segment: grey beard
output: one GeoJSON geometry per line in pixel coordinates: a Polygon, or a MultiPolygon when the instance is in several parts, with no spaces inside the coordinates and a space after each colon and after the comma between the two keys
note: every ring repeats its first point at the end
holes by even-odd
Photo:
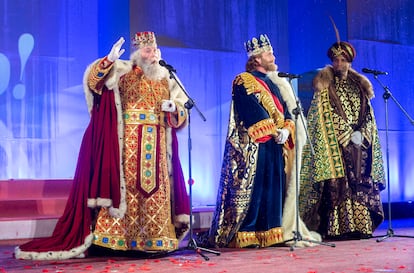
{"type": "Polygon", "coordinates": [[[153,80],[160,80],[164,78],[166,78],[167,74],[164,72],[168,72],[157,63],[150,64],[142,63],[143,64],[139,65],[143,71],[145,76],[150,79],[153,80]]]}
{"type": "Polygon", "coordinates": [[[151,64],[144,61],[140,56],[138,50],[132,54],[130,60],[136,65],[142,69],[145,76],[151,80],[160,80],[168,77],[168,71],[162,67],[156,62],[151,64]]]}

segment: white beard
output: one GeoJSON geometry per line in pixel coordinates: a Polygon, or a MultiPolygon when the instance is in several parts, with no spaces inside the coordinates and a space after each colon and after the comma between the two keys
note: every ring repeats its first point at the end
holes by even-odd
{"type": "Polygon", "coordinates": [[[139,50],[138,50],[133,53],[132,53],[130,58],[132,62],[142,69],[145,76],[151,80],[160,80],[168,77],[168,71],[164,68],[160,66],[158,62],[150,63],[142,58],[140,55],[139,50]]]}

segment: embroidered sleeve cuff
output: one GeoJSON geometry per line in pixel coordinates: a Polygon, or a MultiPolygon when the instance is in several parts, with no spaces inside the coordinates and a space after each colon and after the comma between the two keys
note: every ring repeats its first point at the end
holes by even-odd
{"type": "Polygon", "coordinates": [[[256,142],[257,140],[266,136],[274,134],[276,130],[276,126],[273,120],[273,119],[268,118],[270,119],[265,119],[258,122],[254,124],[248,128],[248,135],[256,142]]]}
{"type": "Polygon", "coordinates": [[[182,126],[185,122],[187,118],[187,111],[186,111],[184,106],[177,102],[175,102],[176,104],[176,112],[171,113],[171,112],[166,113],[167,115],[167,121],[169,126],[174,128],[178,128],[182,126]]]}
{"type": "Polygon", "coordinates": [[[101,88],[103,87],[103,81],[105,77],[109,72],[111,69],[113,65],[112,66],[113,63],[108,61],[105,57],[97,63],[93,65],[90,72],[88,76],[88,85],[90,89],[99,94],[103,93],[102,92],[101,88]]]}
{"type": "Polygon", "coordinates": [[[295,124],[293,120],[285,120],[284,127],[286,129],[290,132],[288,140],[284,143],[284,146],[288,149],[293,149],[295,144],[296,139],[295,138],[295,124]]]}

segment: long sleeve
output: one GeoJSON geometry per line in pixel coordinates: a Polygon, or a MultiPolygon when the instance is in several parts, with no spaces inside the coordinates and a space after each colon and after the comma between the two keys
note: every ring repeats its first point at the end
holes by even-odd
{"type": "Polygon", "coordinates": [[[102,94],[102,88],[108,75],[112,68],[114,63],[109,62],[106,58],[101,59],[92,65],[91,69],[88,76],[87,81],[88,87],[94,92],[98,94],[102,94]]]}

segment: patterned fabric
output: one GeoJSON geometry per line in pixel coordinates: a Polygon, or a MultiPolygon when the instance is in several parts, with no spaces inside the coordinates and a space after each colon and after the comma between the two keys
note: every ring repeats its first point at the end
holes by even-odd
{"type": "Polygon", "coordinates": [[[210,243],[215,246],[224,247],[245,247],[253,244],[265,247],[283,242],[283,229],[281,228],[283,199],[285,180],[283,151],[285,146],[276,143],[270,133],[269,128],[283,128],[285,119],[290,116],[275,84],[271,88],[264,81],[267,75],[260,73],[253,74],[243,73],[236,77],[233,83],[233,89],[229,123],[215,213],[210,231],[210,243]],[[266,133],[269,138],[263,138],[266,133]],[[263,142],[258,142],[259,137],[263,142]]]}
{"type": "Polygon", "coordinates": [[[172,186],[168,171],[167,144],[166,128],[169,126],[167,118],[160,109],[161,101],[170,98],[167,80],[155,81],[147,78],[140,69],[135,68],[120,78],[119,83],[120,97],[122,106],[124,127],[123,154],[122,158],[126,189],[126,198],[127,208],[124,218],[114,218],[105,207],[100,210],[96,223],[94,234],[94,244],[117,250],[163,251],[170,251],[178,248],[178,239],[173,222],[172,215],[173,215],[171,193],[172,186]]]}
{"type": "Polygon", "coordinates": [[[91,64],[84,73],[84,88],[91,119],[83,138],[71,191],[63,214],[60,218],[51,237],[34,240],[15,248],[15,257],[19,259],[53,260],[85,257],[92,243],[117,250],[166,251],[177,249],[179,240],[183,239],[188,230],[189,220],[189,202],[179,158],[176,130],[186,125],[187,111],[182,107],[187,97],[172,83],[167,80],[153,81],[147,79],[139,68],[134,68],[130,61],[118,61],[106,67],[107,62],[105,57],[91,64]],[[177,107],[177,113],[161,113],[160,102],[163,98],[173,100],[177,107]],[[92,219],[93,209],[101,207],[97,219],[92,219]]]}
{"type": "Polygon", "coordinates": [[[308,125],[309,137],[314,149],[312,155],[309,143],[304,147],[301,175],[300,206],[301,215],[306,224],[312,229],[317,230],[326,236],[337,238],[369,237],[383,220],[383,210],[379,192],[384,189],[384,174],[381,150],[373,111],[367,94],[371,94],[372,90],[364,90],[371,87],[366,78],[350,69],[347,80],[340,80],[334,77],[332,67],[328,66],[317,75],[314,81],[315,93],[308,114],[308,125]],[[361,146],[354,145],[351,140],[351,134],[356,130],[360,131],[364,139],[361,146]]]}
{"type": "Polygon", "coordinates": [[[277,244],[283,242],[283,230],[280,226],[269,230],[263,231],[241,231],[237,232],[234,239],[230,242],[229,247],[237,248],[241,248],[251,246],[269,246],[277,244]]]}

